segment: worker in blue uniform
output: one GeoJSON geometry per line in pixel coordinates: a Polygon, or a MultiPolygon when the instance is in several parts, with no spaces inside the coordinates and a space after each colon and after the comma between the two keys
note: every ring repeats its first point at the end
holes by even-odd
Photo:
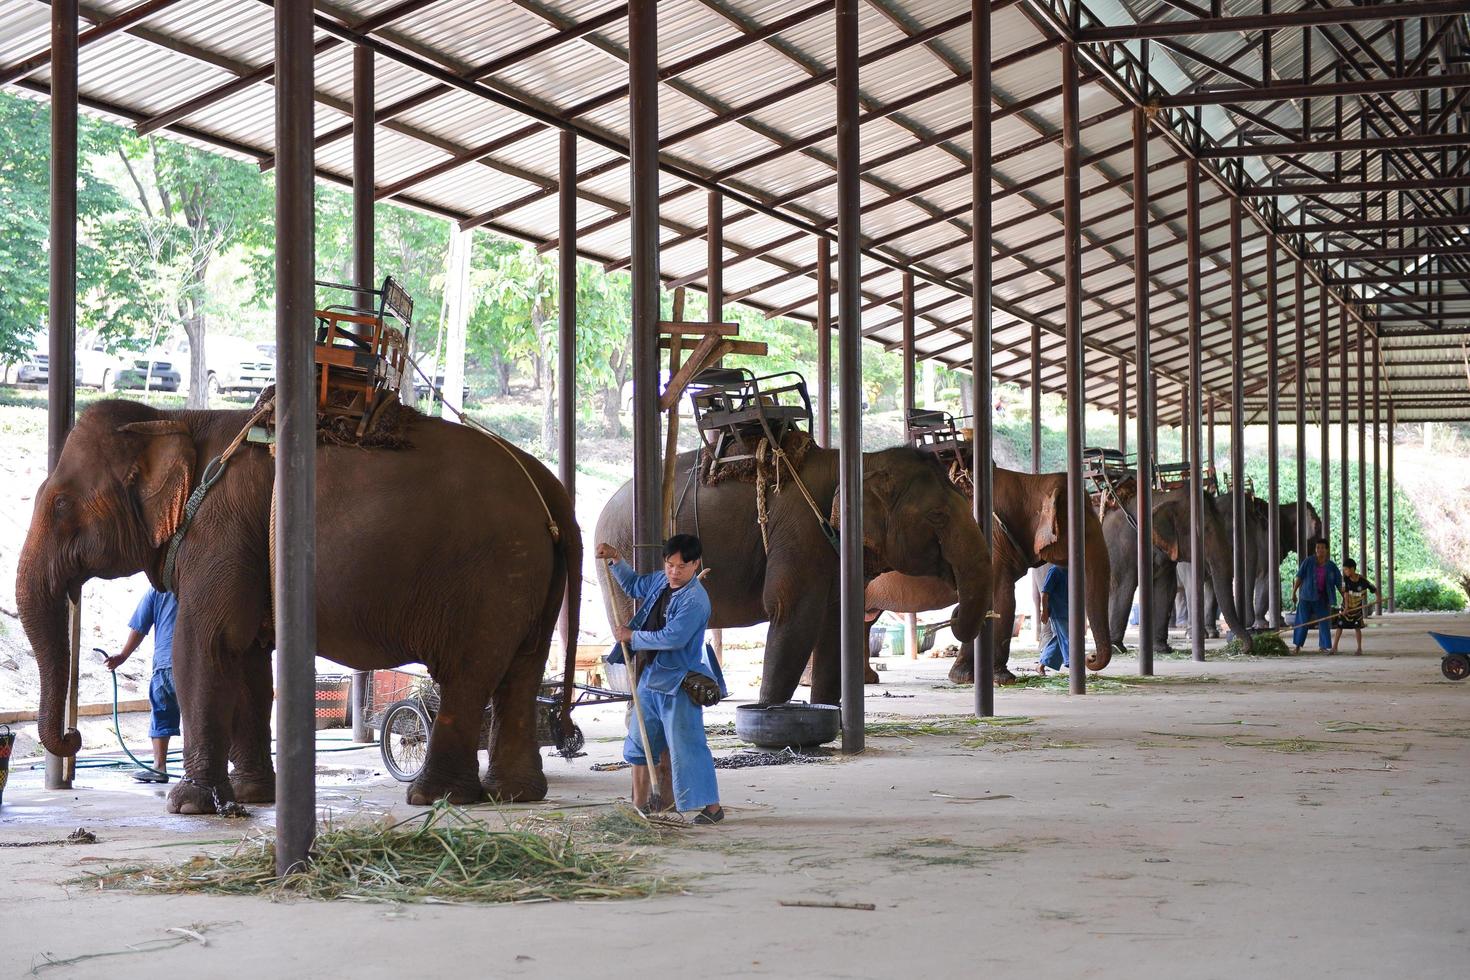
{"type": "Polygon", "coordinates": [[[711,824],[723,819],[712,755],[708,747],[703,722],[703,706],[716,703],[726,692],[719,666],[703,642],[711,608],[709,598],[698,577],[702,564],[702,546],[697,536],[682,534],[670,537],[664,544],[664,565],[660,571],[639,576],[610,544],[598,544],[595,556],[609,562],[609,571],[623,591],[640,605],[627,626],[615,626],[614,637],[621,646],[643,656],[644,667],[638,672],[637,693],[649,745],[644,746],[637,721],[630,725],[624,748],[624,759],[634,767],[634,805],[643,810],[649,804],[649,763],[668,752],[671,766],[675,809],[681,812],[697,811],[694,823],[711,824]]]}

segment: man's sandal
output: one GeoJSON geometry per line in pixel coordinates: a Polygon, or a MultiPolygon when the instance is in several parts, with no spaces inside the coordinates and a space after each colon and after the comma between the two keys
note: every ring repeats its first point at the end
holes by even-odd
{"type": "Polygon", "coordinates": [[[725,812],[722,807],[718,807],[713,813],[704,808],[698,812],[694,818],[693,822],[698,825],[713,825],[723,820],[725,816],[725,812]]]}

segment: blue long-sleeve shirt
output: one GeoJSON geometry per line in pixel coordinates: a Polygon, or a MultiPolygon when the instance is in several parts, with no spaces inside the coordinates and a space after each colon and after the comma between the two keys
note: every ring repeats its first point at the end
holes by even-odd
{"type": "Polygon", "coordinates": [[[629,624],[633,631],[630,646],[635,651],[655,651],[652,661],[641,674],[640,685],[661,693],[675,693],[689,671],[696,671],[715,678],[721,676],[706,656],[704,638],[711,608],[707,593],[697,578],[678,589],[671,590],[663,628],[656,630],[644,630],[636,628],[645,622],[660,593],[669,585],[664,571],[640,575],[623,561],[609,564],[610,573],[627,595],[639,603],[639,609],[629,624]]]}
{"type": "Polygon", "coordinates": [[[1299,594],[1301,600],[1311,602],[1321,600],[1330,605],[1334,603],[1337,589],[1341,587],[1343,579],[1338,566],[1329,559],[1325,565],[1324,594],[1319,594],[1317,583],[1318,563],[1313,555],[1302,561],[1296,577],[1301,583],[1299,594]]]}

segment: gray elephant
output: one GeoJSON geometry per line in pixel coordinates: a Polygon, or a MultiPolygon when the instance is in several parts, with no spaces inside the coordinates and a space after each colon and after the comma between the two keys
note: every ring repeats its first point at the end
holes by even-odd
{"type": "MultiPolygon", "coordinates": [[[[1154,593],[1157,598],[1153,624],[1140,624],[1140,632],[1150,628],[1155,651],[1168,651],[1169,600],[1173,598],[1178,566],[1192,559],[1189,529],[1189,499],[1183,487],[1153,496],[1153,571],[1154,593]]],[[[1103,521],[1103,534],[1107,544],[1112,570],[1109,623],[1112,642],[1121,646],[1137,584],[1137,496],[1127,495],[1122,506],[1109,512],[1103,521]]],[[[1229,590],[1233,577],[1228,529],[1213,505],[1204,507],[1202,536],[1207,583],[1232,631],[1249,647],[1250,637],[1229,590]]]]}
{"type": "MultiPolygon", "coordinates": [[[[813,501],[809,502],[785,471],[778,492],[774,474],[760,487],[749,471],[724,479],[708,477],[698,450],[681,453],[676,462],[675,531],[699,535],[710,574],[704,583],[711,600],[710,628],[733,628],[768,623],[760,696],[762,704],[789,701],[812,657],[812,701],[836,705],[840,698],[840,628],[837,553],[824,535],[818,517],[832,514],[838,487],[838,453],[807,442],[790,458],[813,501]]],[[[939,581],[958,599],[953,629],[961,640],[975,637],[989,604],[989,549],[970,513],[970,504],[932,457],[911,448],[899,447],[863,455],[864,575],[869,580],[887,571],[939,581]]],[[[598,518],[597,539],[633,556],[632,531],[633,488],[630,481],[613,494],[598,518]]],[[[626,623],[629,607],[622,595],[605,588],[610,617],[626,623]]]]}
{"type": "MultiPolygon", "coordinates": [[[[993,511],[997,518],[991,529],[991,607],[997,616],[992,624],[995,639],[994,670],[996,684],[1015,683],[1015,676],[1008,666],[1015,611],[1015,583],[1030,569],[1049,563],[1065,566],[1068,558],[1067,493],[1065,473],[1031,474],[993,467],[993,511]]],[[[1089,670],[1104,670],[1111,658],[1108,629],[1110,572],[1108,552],[1096,512],[1090,506],[1084,511],[1084,578],[1087,620],[1094,640],[1094,651],[1085,657],[1089,670]]],[[[868,584],[866,604],[869,608],[898,612],[918,612],[947,607],[955,601],[953,589],[945,590],[941,583],[885,574],[868,584]]],[[[963,643],[948,678],[956,684],[974,683],[974,652],[972,643],[963,643]]]]}
{"type": "MultiPolygon", "coordinates": [[[[536,458],[463,427],[402,410],[397,450],[323,445],[317,450],[316,617],[319,654],[354,669],[381,669],[422,661],[441,686],[441,707],[430,734],[425,767],[406,791],[409,803],[540,800],[547,789],[537,742],[536,698],[564,596],[570,611],[567,637],[576,637],[582,539],[564,486],[536,458]],[[490,767],[481,777],[475,759],[486,705],[494,701],[490,767]]],[[[171,812],[214,813],[219,802],[271,802],[276,791],[270,751],[272,622],[269,539],[274,464],[265,447],[244,442],[192,515],[171,577],[166,572],[171,539],[186,521],[191,491],[252,418],[250,411],[161,411],[131,400],[99,401],[80,416],[52,473],[39,488],[15,583],[20,617],[41,669],[39,740],[55,755],[76,755],[82,738],[62,720],[68,680],[67,598],[77,599],[86,581],[145,573],[154,587],[179,597],[174,666],[184,725],[186,778],[174,784],[167,803],[171,812]]],[[[567,643],[569,669],[576,647],[567,643]]]]}

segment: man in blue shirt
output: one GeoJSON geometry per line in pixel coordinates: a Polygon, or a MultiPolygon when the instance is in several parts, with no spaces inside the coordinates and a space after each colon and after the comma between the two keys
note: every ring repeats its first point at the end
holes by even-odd
{"type": "Polygon", "coordinates": [[[614,638],[628,650],[650,654],[638,675],[637,692],[651,753],[644,746],[635,721],[624,743],[624,759],[634,767],[634,805],[645,810],[650,794],[648,760],[659,760],[667,750],[671,762],[675,810],[686,812],[696,809],[695,823],[711,824],[723,819],[712,756],[706,740],[701,706],[687,688],[686,679],[715,683],[724,695],[721,675],[706,652],[704,637],[711,609],[709,598],[698,578],[702,562],[702,546],[697,536],[681,534],[669,538],[664,547],[664,570],[640,576],[622,560],[618,551],[606,543],[598,544],[595,557],[609,561],[609,571],[625,593],[640,605],[629,625],[614,628],[614,638]]]}
{"type": "Polygon", "coordinates": [[[1293,584],[1292,601],[1297,603],[1296,624],[1293,636],[1294,653],[1300,653],[1307,636],[1308,624],[1315,621],[1319,630],[1319,647],[1322,653],[1330,653],[1332,648],[1330,619],[1337,591],[1342,585],[1342,575],[1336,564],[1330,560],[1328,545],[1325,539],[1319,538],[1314,542],[1314,554],[1301,563],[1293,584]]]}
{"type": "Polygon", "coordinates": [[[140,602],[129,623],[130,633],[120,653],[106,659],[108,669],[114,671],[126,661],[139,646],[150,630],[154,631],[154,651],[149,693],[152,716],[150,730],[154,756],[154,771],[140,770],[133,774],[137,781],[151,783],[167,783],[169,779],[166,768],[169,739],[180,734],[180,714],[172,673],[172,645],[177,613],[177,601],[172,593],[162,592],[150,588],[140,602]]]}
{"type": "Polygon", "coordinates": [[[1039,673],[1044,676],[1047,669],[1059,670],[1069,667],[1069,640],[1068,621],[1069,617],[1068,576],[1065,568],[1053,564],[1048,566],[1040,593],[1039,624],[1050,626],[1049,633],[1040,651],[1039,673]]]}

